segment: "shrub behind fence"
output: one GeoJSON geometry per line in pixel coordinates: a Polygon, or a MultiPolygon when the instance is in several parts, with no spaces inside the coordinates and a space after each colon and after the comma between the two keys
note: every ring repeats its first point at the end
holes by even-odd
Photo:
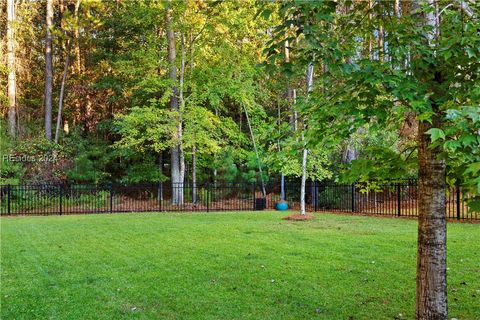
{"type": "MultiPolygon", "coordinates": [[[[238,184],[214,183],[200,184],[193,188],[191,184],[179,184],[161,183],[159,184],[106,185],[56,184],[26,185],[0,185],[0,215],[30,215],[77,214],[127,212],[218,211],[239,211],[269,209],[274,209],[277,202],[281,200],[281,187],[279,183],[266,184],[266,195],[258,184],[238,184]],[[173,188],[183,190],[183,202],[176,204],[172,203],[173,188]]],[[[386,183],[378,186],[373,190],[366,191],[353,184],[343,184],[308,181],[306,188],[306,209],[311,212],[329,211],[398,216],[417,216],[417,183],[413,179],[397,183],[386,183]]],[[[466,202],[468,195],[463,193],[461,188],[449,188],[447,192],[447,219],[480,219],[480,215],[469,211],[466,202]]],[[[284,187],[285,199],[292,210],[300,210],[300,182],[287,182],[284,187]]]]}

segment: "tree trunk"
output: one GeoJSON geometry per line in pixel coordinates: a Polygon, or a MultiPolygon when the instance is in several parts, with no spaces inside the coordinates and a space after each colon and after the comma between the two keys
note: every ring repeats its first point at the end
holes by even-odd
{"type": "MultiPolygon", "coordinates": [[[[306,208],[305,201],[305,193],[307,174],[307,163],[308,151],[305,140],[304,132],[306,128],[306,118],[304,121],[301,135],[303,144],[302,163],[302,174],[301,183],[300,210],[302,215],[306,215],[305,208],[306,208]]],[[[307,87],[307,96],[313,89],[313,72],[314,68],[312,63],[309,63],[307,67],[306,77],[307,87]]]]}
{"type": "Polygon", "coordinates": [[[62,116],[62,111],[64,96],[64,91],[69,65],[70,57],[70,44],[69,40],[67,40],[66,51],[65,63],[61,84],[61,88],[60,90],[59,101],[57,119],[55,134],[55,143],[58,143],[61,124],[62,116]]]}
{"type": "MultiPolygon", "coordinates": [[[[175,111],[179,112],[177,76],[176,59],[175,34],[172,28],[172,16],[171,1],[168,0],[166,14],[166,30],[168,46],[168,54],[169,76],[173,83],[172,89],[172,93],[170,97],[170,108],[175,111]]],[[[176,135],[176,142],[171,151],[171,172],[172,194],[172,204],[177,205],[182,204],[183,200],[183,181],[181,175],[181,156],[179,139],[180,131],[180,120],[178,120],[176,135]]]]}
{"type": "Polygon", "coordinates": [[[265,199],[266,196],[266,190],[264,181],[263,176],[263,172],[261,163],[258,151],[256,144],[255,138],[247,110],[245,105],[243,105],[247,121],[247,122],[251,136],[252,141],[257,160],[258,164],[259,171],[262,189],[262,194],[265,199]]]}
{"type": "MultiPolygon", "coordinates": [[[[306,176],[307,172],[306,168],[307,164],[307,161],[308,151],[304,146],[302,157],[302,172],[301,185],[300,206],[300,214],[304,215],[306,214],[305,197],[306,176]]],[[[302,131],[302,140],[304,140],[304,135],[302,131]]]]}
{"type": "MultiPolygon", "coordinates": [[[[213,179],[214,189],[216,189],[217,185],[217,155],[215,152],[214,157],[214,167],[215,165],[213,172],[213,179]]],[[[218,108],[215,108],[215,114],[217,118],[219,114],[218,112],[218,108]]]]}
{"type": "Polygon", "coordinates": [[[395,17],[400,18],[400,0],[394,0],[394,13],[395,17]]]}
{"type": "Polygon", "coordinates": [[[184,89],[185,69],[186,53],[185,48],[184,36],[182,32],[181,39],[181,58],[180,81],[180,94],[179,92],[180,106],[179,111],[180,117],[178,125],[177,123],[178,131],[178,146],[179,150],[180,170],[181,198],[180,203],[184,202],[184,189],[186,167],[185,164],[185,156],[183,148],[183,118],[182,114],[185,108],[184,89]]]}
{"type": "Polygon", "coordinates": [[[16,137],[17,126],[16,117],[16,76],[15,53],[15,37],[14,33],[15,15],[15,5],[14,0],[8,0],[7,3],[7,57],[8,79],[8,126],[9,134],[12,138],[16,137]]]}
{"type": "MultiPolygon", "coordinates": [[[[416,295],[416,319],[422,319],[448,320],[446,265],[446,203],[446,168],[444,160],[440,159],[441,149],[437,147],[432,149],[430,136],[426,134],[429,128],[441,128],[441,113],[434,100],[435,94],[432,98],[432,109],[434,113],[432,117],[432,123],[420,120],[418,128],[418,165],[419,169],[418,220],[418,237],[416,295]]],[[[426,14],[425,23],[433,28],[427,35],[430,45],[433,49],[436,41],[439,36],[439,29],[438,8],[435,0],[428,0],[428,4],[432,7],[432,11],[426,14]]],[[[442,82],[441,74],[433,69],[432,73],[435,80],[433,87],[442,82]]],[[[433,92],[438,91],[433,88],[433,92]]]]}
{"type": "MultiPolygon", "coordinates": [[[[282,171],[281,176],[281,180],[280,199],[281,201],[285,201],[285,177],[282,171]]],[[[281,133],[280,129],[281,125],[281,109],[279,101],[277,99],[277,117],[278,115],[277,122],[278,131],[279,137],[281,133]]],[[[281,150],[280,139],[277,140],[278,152],[282,151],[281,150]]],[[[288,91],[287,94],[288,96],[288,91]]]]}
{"type": "Polygon", "coordinates": [[[427,122],[420,122],[418,132],[418,163],[419,167],[418,224],[417,282],[416,314],[418,319],[448,319],[446,275],[446,240],[445,177],[446,172],[444,161],[438,159],[441,150],[430,148],[430,136],[424,133],[432,127],[438,127],[438,116],[432,125],[427,122]]]}
{"type": "Polygon", "coordinates": [[[80,43],[79,39],[80,35],[79,30],[79,17],[78,19],[79,13],[79,9],[81,4],[81,0],[77,0],[75,4],[74,14],[75,20],[74,39],[75,37],[75,55],[76,61],[75,65],[76,69],[76,73],[79,74],[81,73],[81,60],[80,43]]]}
{"type": "Polygon", "coordinates": [[[53,25],[53,0],[46,0],[46,27],[45,50],[45,59],[46,63],[45,68],[45,91],[44,95],[45,113],[45,135],[46,139],[51,140],[52,136],[52,101],[53,79],[53,59],[52,34],[51,30],[53,25]]]}
{"type": "MultiPolygon", "coordinates": [[[[74,11],[74,20],[75,22],[73,35],[75,44],[74,45],[74,50],[75,60],[73,64],[73,70],[76,76],[77,83],[76,84],[79,88],[83,87],[83,79],[81,76],[82,71],[81,64],[80,38],[79,25],[79,11],[81,3],[81,0],[77,0],[75,4],[74,11]]],[[[82,96],[77,94],[75,101],[75,110],[78,114],[82,115],[81,118],[83,118],[84,111],[81,102],[82,96]]],[[[85,128],[86,126],[84,119],[80,119],[80,120],[85,128]]],[[[73,120],[75,124],[75,116],[73,120]]]]}
{"type": "Polygon", "coordinates": [[[380,25],[378,30],[378,34],[379,60],[382,62],[384,62],[385,53],[384,36],[384,29],[383,25],[380,25]]]}
{"type": "MultiPolygon", "coordinates": [[[[371,33],[369,34],[368,45],[368,51],[370,55],[370,59],[373,60],[373,38],[375,36],[371,33]]],[[[369,22],[370,26],[372,24],[373,16],[373,0],[368,0],[369,16],[369,22]]]]}

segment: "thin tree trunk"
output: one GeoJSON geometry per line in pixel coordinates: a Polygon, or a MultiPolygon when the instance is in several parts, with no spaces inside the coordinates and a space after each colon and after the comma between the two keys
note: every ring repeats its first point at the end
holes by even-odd
{"type": "Polygon", "coordinates": [[[181,198],[180,203],[184,202],[184,189],[186,167],[185,164],[185,154],[183,148],[183,119],[182,114],[185,108],[184,90],[185,68],[185,63],[186,59],[185,57],[186,53],[185,48],[184,35],[182,32],[181,39],[181,57],[180,82],[179,98],[180,100],[180,110],[179,108],[180,118],[178,125],[177,123],[178,131],[178,143],[180,163],[180,179],[181,185],[180,196],[181,198]]]}
{"type": "MultiPolygon", "coordinates": [[[[81,0],[77,0],[75,4],[74,13],[74,19],[75,23],[73,35],[75,44],[74,45],[75,62],[73,65],[73,70],[76,76],[77,80],[77,85],[81,87],[83,86],[83,79],[81,76],[82,71],[81,64],[80,38],[79,23],[79,11],[81,3],[81,0]]],[[[81,99],[83,98],[77,94],[75,101],[75,108],[76,112],[83,116],[84,112],[82,109],[81,99]]],[[[80,120],[83,124],[84,121],[81,118],[80,120]]],[[[75,125],[75,118],[74,116],[73,121],[75,125]]]]}
{"type": "Polygon", "coordinates": [[[262,167],[258,151],[255,140],[255,138],[247,110],[245,105],[243,105],[247,121],[247,122],[251,136],[252,141],[257,160],[258,164],[262,188],[262,192],[264,199],[266,196],[266,190],[264,181],[263,176],[262,167]]]}
{"type": "Polygon", "coordinates": [[[45,59],[46,63],[45,70],[45,95],[44,99],[45,109],[45,135],[46,139],[51,140],[52,136],[52,102],[53,80],[53,55],[52,34],[51,30],[53,25],[53,0],[46,0],[46,18],[45,59]]]}
{"type": "MultiPolygon", "coordinates": [[[[370,55],[370,59],[374,60],[373,59],[373,34],[371,33],[369,34],[368,47],[368,51],[370,55]]],[[[370,26],[372,24],[373,16],[373,0],[368,0],[369,16],[369,22],[370,26]]]]}
{"type": "MultiPolygon", "coordinates": [[[[304,147],[302,155],[302,170],[301,185],[300,206],[300,214],[304,215],[306,214],[305,197],[305,191],[306,181],[307,169],[306,171],[307,161],[308,151],[306,147],[304,147]]],[[[304,141],[304,134],[302,130],[302,141],[304,141]]]]}
{"type": "Polygon", "coordinates": [[[383,25],[380,25],[378,30],[378,34],[379,60],[382,62],[384,62],[385,55],[384,40],[384,29],[383,25]]]}
{"type": "MultiPolygon", "coordinates": [[[[307,171],[307,164],[308,150],[306,146],[304,132],[306,128],[306,118],[304,121],[301,136],[302,141],[303,145],[302,160],[302,171],[301,184],[300,207],[300,212],[302,215],[306,215],[305,191],[306,187],[307,171]]],[[[306,81],[307,83],[307,95],[312,91],[313,87],[313,70],[314,68],[312,63],[309,63],[307,67],[306,81]]]]}
{"type": "Polygon", "coordinates": [[[7,89],[8,93],[8,126],[9,134],[12,138],[16,137],[17,128],[16,113],[16,72],[15,49],[15,36],[14,32],[15,22],[15,5],[14,0],[8,0],[7,3],[7,57],[8,79],[8,85],[7,89]]]}
{"type": "MultiPolygon", "coordinates": [[[[213,171],[214,180],[213,181],[215,190],[217,186],[217,167],[216,169],[217,164],[216,162],[217,158],[217,154],[214,154],[215,163],[215,167],[213,171]]],[[[218,108],[215,108],[215,114],[217,118],[218,116],[218,108]]]]}
{"type": "MultiPolygon", "coordinates": [[[[172,28],[172,16],[171,1],[167,1],[166,20],[166,29],[168,48],[169,78],[173,81],[172,92],[170,99],[170,108],[175,111],[180,112],[178,100],[177,71],[175,63],[176,59],[175,36],[174,30],[172,28]]],[[[180,163],[181,161],[179,137],[180,133],[180,118],[177,125],[176,136],[177,143],[172,147],[171,154],[171,172],[172,194],[172,204],[177,205],[182,204],[183,190],[180,163]]]]}
{"type": "MultiPolygon", "coordinates": [[[[446,209],[445,205],[446,195],[446,169],[445,162],[440,157],[441,151],[439,147],[432,148],[430,136],[426,132],[431,128],[441,128],[441,115],[437,104],[432,99],[432,108],[434,113],[431,123],[426,121],[420,121],[418,127],[418,165],[419,169],[418,220],[418,240],[416,294],[416,319],[422,319],[448,320],[446,265],[446,209]]],[[[432,7],[432,11],[426,14],[425,23],[431,26],[433,30],[427,34],[429,44],[433,47],[439,35],[439,29],[438,8],[435,0],[428,0],[428,4],[432,7]]],[[[436,83],[441,84],[441,75],[437,70],[432,70],[436,83]]]]}
{"type": "Polygon", "coordinates": [[[62,123],[62,111],[64,96],[64,90],[69,66],[70,56],[70,43],[67,39],[65,64],[61,83],[61,88],[60,90],[59,101],[57,119],[55,134],[55,143],[58,143],[59,139],[60,128],[62,123]]]}
{"type": "MultiPolygon", "coordinates": [[[[295,101],[296,103],[296,90],[292,88],[291,87],[289,83],[287,86],[287,99],[289,106],[291,109],[291,115],[290,122],[293,129],[295,132],[297,129],[297,113],[294,109],[295,101]]],[[[285,43],[284,54],[285,52],[285,63],[290,63],[289,43],[288,39],[285,43]]]]}
{"type": "MultiPolygon", "coordinates": [[[[196,148],[197,147],[193,146],[192,151],[192,201],[195,205],[197,202],[197,161],[196,148]]],[[[189,38],[189,72],[190,78],[191,80],[193,69],[193,44],[194,40],[193,37],[192,32],[190,29],[189,38]]],[[[184,70],[183,73],[185,73],[185,58],[183,58],[183,66],[182,66],[184,70]]],[[[186,49],[182,48],[183,52],[183,55],[185,55],[185,50],[186,49]]],[[[182,46],[183,44],[183,38],[182,40],[182,46]]]]}
{"type": "Polygon", "coordinates": [[[179,200],[179,204],[183,204],[184,200],[184,195],[185,173],[185,154],[183,149],[182,136],[182,126],[180,121],[179,127],[179,131],[178,136],[179,142],[178,146],[179,154],[179,173],[180,171],[179,180],[179,195],[178,193],[179,200]]]}
{"type": "MultiPolygon", "coordinates": [[[[283,172],[281,172],[281,183],[280,196],[280,200],[285,201],[285,178],[283,172]]],[[[277,99],[277,106],[278,117],[277,119],[278,133],[280,136],[281,117],[281,113],[280,104],[277,99]]],[[[278,149],[279,153],[281,150],[280,139],[277,140],[278,149]]]]}
{"type": "Polygon", "coordinates": [[[296,89],[292,89],[292,100],[293,102],[292,107],[293,113],[292,111],[293,126],[293,130],[296,131],[298,130],[298,114],[294,107],[296,103],[296,97],[297,97],[296,93],[296,89]]]}
{"type": "MultiPolygon", "coordinates": [[[[289,84],[287,84],[286,93],[287,103],[289,108],[291,108],[293,104],[293,92],[291,89],[289,84]]],[[[285,202],[285,195],[286,197],[285,190],[285,177],[283,172],[281,172],[281,200],[285,202]]],[[[285,43],[284,51],[285,57],[284,59],[286,63],[289,63],[290,59],[289,54],[289,43],[288,39],[285,43]]],[[[278,113],[279,129],[280,131],[280,108],[279,106],[278,113]]],[[[294,123],[293,115],[293,111],[291,120],[292,126],[293,128],[293,121],[294,123]]],[[[279,146],[279,152],[280,150],[280,142],[278,142],[279,146]]]]}
{"type": "Polygon", "coordinates": [[[75,27],[74,31],[75,45],[76,70],[77,74],[81,74],[81,59],[80,42],[79,37],[80,39],[79,24],[79,9],[81,4],[81,0],[77,0],[75,4],[74,14],[75,20],[75,27]]]}

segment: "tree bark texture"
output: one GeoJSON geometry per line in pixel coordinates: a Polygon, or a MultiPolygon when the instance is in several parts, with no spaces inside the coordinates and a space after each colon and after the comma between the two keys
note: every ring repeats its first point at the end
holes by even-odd
{"type": "Polygon", "coordinates": [[[15,5],[14,0],[8,0],[7,3],[7,57],[8,79],[7,91],[8,99],[8,127],[9,135],[13,138],[15,138],[17,129],[16,116],[17,111],[16,108],[16,72],[15,49],[15,35],[14,31],[15,25],[15,5]]]}
{"type": "Polygon", "coordinates": [[[444,160],[437,159],[440,153],[439,148],[430,149],[430,136],[424,133],[437,124],[438,120],[431,124],[424,121],[419,123],[418,138],[419,189],[418,200],[418,241],[417,264],[417,280],[416,315],[418,320],[444,320],[448,319],[446,269],[446,217],[445,198],[446,182],[445,178],[446,172],[444,160]]]}
{"type": "MultiPolygon", "coordinates": [[[[441,94],[434,88],[442,82],[442,76],[433,66],[430,71],[435,79],[432,83],[432,108],[433,114],[431,122],[420,120],[418,128],[418,165],[419,171],[418,176],[419,180],[418,201],[418,230],[416,296],[416,318],[420,320],[448,320],[446,265],[446,179],[446,168],[445,161],[440,158],[441,148],[431,146],[431,138],[426,132],[431,128],[441,128],[441,113],[434,99],[436,95],[441,94]]],[[[439,29],[438,5],[435,0],[428,0],[428,4],[433,9],[426,13],[425,24],[432,27],[432,31],[426,35],[435,57],[435,44],[440,34],[439,29]]]]}
{"type": "Polygon", "coordinates": [[[52,102],[53,80],[53,50],[52,37],[53,13],[53,0],[46,0],[46,27],[45,50],[45,90],[44,94],[45,116],[45,135],[46,139],[51,140],[52,136],[52,102]]]}
{"type": "MultiPolygon", "coordinates": [[[[173,81],[172,94],[170,97],[170,107],[172,110],[180,112],[179,108],[178,93],[176,59],[175,32],[172,28],[172,14],[171,3],[169,0],[166,12],[166,29],[168,48],[169,78],[173,81]]],[[[171,150],[171,172],[172,194],[172,204],[178,205],[183,203],[183,183],[181,171],[181,156],[180,143],[181,127],[177,123],[176,139],[176,143],[171,150]]]]}
{"type": "Polygon", "coordinates": [[[62,113],[64,96],[64,92],[66,80],[68,72],[70,57],[70,43],[68,39],[67,41],[65,57],[65,64],[61,83],[61,87],[60,91],[58,108],[57,119],[55,134],[55,143],[58,143],[59,139],[60,131],[60,129],[62,125],[62,113]]]}

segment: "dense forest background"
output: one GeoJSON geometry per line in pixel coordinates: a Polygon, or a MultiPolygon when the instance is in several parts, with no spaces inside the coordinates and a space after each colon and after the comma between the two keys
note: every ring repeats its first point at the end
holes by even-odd
{"type": "MultiPolygon", "coordinates": [[[[266,64],[266,51],[274,40],[275,29],[281,22],[278,3],[260,3],[253,1],[224,2],[190,1],[171,3],[171,27],[174,32],[176,81],[171,79],[169,70],[166,10],[168,3],[157,1],[121,1],[61,0],[53,2],[52,24],[49,28],[52,39],[53,84],[51,94],[51,139],[45,134],[46,24],[46,1],[14,1],[15,16],[13,23],[15,47],[16,96],[15,100],[16,118],[15,137],[9,136],[7,127],[8,99],[6,90],[1,91],[2,111],[2,183],[72,181],[86,183],[99,183],[109,181],[126,183],[166,181],[170,178],[171,148],[181,140],[186,181],[191,181],[195,173],[198,181],[252,182],[260,179],[259,167],[265,177],[279,177],[282,172],[288,177],[301,176],[302,152],[301,134],[305,132],[300,106],[307,93],[307,83],[300,56],[292,48],[306,46],[303,40],[292,40],[283,45],[283,58],[266,64]],[[169,107],[173,88],[177,96],[181,93],[178,111],[169,107]],[[176,126],[181,122],[182,132],[179,138],[176,126]],[[18,161],[4,155],[16,155],[18,161]],[[253,146],[255,140],[258,157],[253,146]]],[[[403,163],[415,161],[415,153],[405,151],[414,138],[415,126],[413,118],[407,117],[406,122],[394,124],[386,131],[369,132],[367,125],[354,129],[350,137],[340,136],[322,144],[312,144],[307,164],[309,178],[334,179],[355,160],[365,156],[356,166],[369,169],[379,150],[403,163]]],[[[7,3],[3,1],[1,23],[2,53],[1,86],[7,89],[7,3]]],[[[414,177],[414,166],[397,167],[393,177],[414,177]]],[[[322,70],[315,68],[313,82],[322,70]]]]}
{"type": "MultiPolygon", "coordinates": [[[[166,181],[179,182],[246,182],[304,175],[307,179],[353,181],[417,177],[417,136],[419,115],[427,119],[432,114],[421,110],[424,88],[416,95],[411,91],[423,81],[416,71],[426,67],[416,63],[416,56],[423,54],[420,44],[428,30],[413,21],[423,8],[413,1],[319,1],[310,3],[241,1],[123,1],[75,0],[21,1],[7,0],[1,4],[1,78],[3,90],[0,94],[2,106],[1,183],[72,182],[91,183],[114,182],[129,183],[166,181]]],[[[478,69],[478,39],[472,14],[477,9],[474,3],[459,5],[445,1],[442,28],[449,49],[442,53],[443,59],[468,65],[470,92],[478,92],[475,73],[478,69]]],[[[458,181],[467,168],[451,152],[448,170],[450,182],[458,181]]],[[[467,140],[449,146],[450,152],[460,147],[468,151],[478,146],[473,125],[469,127],[467,140]]],[[[449,101],[472,100],[458,91],[449,101]]],[[[443,139],[449,133],[432,132],[443,139]]]]}

